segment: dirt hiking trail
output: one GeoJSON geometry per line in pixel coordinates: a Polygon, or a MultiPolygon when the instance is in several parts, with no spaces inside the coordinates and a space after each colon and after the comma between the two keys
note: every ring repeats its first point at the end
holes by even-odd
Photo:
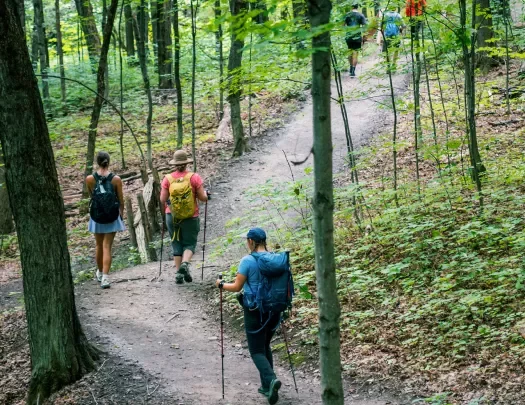
{"type": "MultiPolygon", "coordinates": [[[[101,347],[124,360],[135,362],[162,382],[158,390],[172,399],[171,404],[265,404],[268,400],[256,391],[259,386],[259,375],[250,358],[242,331],[228,323],[225,327],[225,375],[226,397],[221,399],[221,374],[219,308],[218,302],[208,301],[214,280],[223,263],[206,259],[206,265],[218,265],[206,268],[204,282],[200,281],[201,246],[198,245],[192,268],[194,282],[180,286],[174,283],[175,276],[168,248],[164,248],[163,281],[150,281],[158,272],[159,262],[127,269],[113,275],[113,280],[143,278],[128,282],[114,283],[110,290],[101,290],[94,280],[76,287],[77,303],[86,330],[101,347]]],[[[282,153],[283,149],[291,160],[301,160],[308,155],[312,145],[312,102],[307,102],[298,113],[294,114],[287,125],[275,134],[252,141],[250,152],[238,159],[232,159],[220,171],[220,175],[212,180],[213,199],[208,204],[207,240],[219,239],[225,232],[225,222],[249,212],[250,204],[242,195],[247,189],[263,184],[269,179],[286,181],[291,180],[290,170],[282,153]]],[[[347,103],[353,141],[357,147],[383,131],[384,125],[391,125],[392,117],[386,109],[378,109],[374,100],[383,100],[379,97],[347,103]]],[[[276,373],[283,383],[279,404],[321,404],[318,373],[311,373],[298,369],[297,376],[299,395],[294,391],[292,378],[286,363],[280,364],[281,351],[276,355],[276,373]]],[[[383,395],[377,387],[370,394],[367,388],[361,389],[347,382],[345,386],[346,402],[358,405],[383,405],[404,403],[383,395]]],[[[334,151],[334,171],[343,171],[345,166],[346,140],[339,106],[332,102],[332,124],[334,151]]],[[[387,77],[379,79],[352,79],[343,71],[344,92],[357,87],[369,96],[389,95],[387,77]]],[[[373,55],[358,66],[357,74],[371,70],[378,59],[373,55]]],[[[312,164],[312,156],[306,163],[293,169],[296,178],[301,178],[305,167],[312,164]]],[[[404,77],[398,74],[393,82],[396,88],[404,87],[404,77]]],[[[98,398],[98,404],[106,403],[103,398],[98,398]]],[[[334,84],[332,97],[337,95],[334,84]]],[[[280,342],[280,335],[276,334],[276,342],[280,342]]],[[[212,249],[207,245],[207,256],[212,249]]],[[[246,223],[246,229],[254,224],[246,223]]],[[[241,256],[230,259],[237,261],[241,256]]]]}

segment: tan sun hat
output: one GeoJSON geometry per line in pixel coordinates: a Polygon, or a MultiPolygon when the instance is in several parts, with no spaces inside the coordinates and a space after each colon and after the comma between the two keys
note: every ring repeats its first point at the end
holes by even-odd
{"type": "Polygon", "coordinates": [[[186,152],[182,150],[178,150],[174,153],[173,160],[169,161],[169,164],[176,166],[191,163],[194,161],[190,158],[188,158],[188,156],[186,152]]]}

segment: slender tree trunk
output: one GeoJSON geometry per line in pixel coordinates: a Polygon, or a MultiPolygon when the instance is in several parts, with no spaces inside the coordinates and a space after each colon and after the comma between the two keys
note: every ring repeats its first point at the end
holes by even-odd
{"type": "Polygon", "coordinates": [[[196,21],[198,9],[198,0],[195,4],[193,0],[190,0],[191,14],[191,21],[192,43],[192,77],[191,100],[191,111],[192,133],[192,145],[193,167],[193,171],[196,172],[197,171],[196,148],[196,142],[195,119],[195,97],[196,75],[196,31],[197,33],[196,21]]]}
{"type": "Polygon", "coordinates": [[[171,29],[167,29],[168,27],[166,23],[167,19],[166,0],[157,0],[157,13],[158,17],[157,26],[158,63],[159,83],[159,88],[164,89],[168,89],[173,87],[172,81],[171,62],[171,53],[168,44],[168,37],[170,37],[171,29]]]}
{"type": "MultiPolygon", "coordinates": [[[[120,10],[118,22],[118,39],[119,45],[118,49],[119,71],[119,82],[120,92],[119,96],[120,106],[120,112],[123,116],[124,114],[124,65],[122,59],[122,16],[124,13],[124,1],[120,5],[120,10]]],[[[120,134],[119,138],[120,150],[120,156],[122,163],[122,169],[126,169],[126,159],[124,153],[124,121],[123,117],[120,117],[120,134]]],[[[115,36],[115,33],[112,34],[115,36]]]]}
{"type": "Polygon", "coordinates": [[[266,0],[255,0],[252,6],[253,10],[257,10],[259,12],[255,17],[254,19],[256,23],[261,24],[266,23],[269,19],[268,14],[268,10],[266,4],[266,0]]]}
{"type": "MultiPolygon", "coordinates": [[[[477,142],[477,134],[475,112],[475,71],[474,73],[475,58],[476,31],[472,30],[470,37],[470,42],[467,27],[467,9],[466,0],[459,0],[460,12],[460,39],[462,47],[464,68],[465,72],[465,90],[466,112],[469,153],[471,164],[471,176],[476,185],[479,194],[481,209],[483,206],[480,173],[485,171],[485,167],[482,164],[477,142]],[[470,51],[469,48],[469,41],[470,43],[470,51]]],[[[476,17],[476,8],[473,7],[472,25],[475,25],[476,17]]]]}
{"type": "MultiPolygon", "coordinates": [[[[104,78],[107,67],[107,59],[113,27],[118,5],[118,0],[112,0],[108,12],[108,17],[104,32],[103,33],[103,41],[97,75],[97,93],[91,117],[88,139],[86,158],[86,163],[85,176],[90,175],[93,171],[93,164],[95,152],[96,137],[101,110],[103,103],[102,95],[104,94],[105,88],[105,82],[104,78]]],[[[83,198],[87,198],[87,189],[84,181],[83,198]]]]}
{"type": "Polygon", "coordinates": [[[36,23],[35,18],[33,18],[33,23],[31,39],[31,58],[33,70],[36,72],[38,68],[39,57],[38,38],[37,26],[36,23]]]}
{"type": "MultiPolygon", "coordinates": [[[[107,22],[107,1],[103,0],[102,7],[102,20],[101,25],[102,31],[103,33],[105,25],[107,22]]],[[[105,87],[104,98],[108,99],[109,97],[109,88],[110,90],[109,83],[109,68],[106,68],[105,73],[104,80],[105,78],[105,87]]]]}
{"type": "Polygon", "coordinates": [[[127,0],[124,7],[125,19],[126,23],[125,24],[126,50],[126,52],[129,59],[135,56],[134,30],[133,23],[133,19],[132,12],[129,0],[127,0]]]}
{"type": "MultiPolygon", "coordinates": [[[[478,10],[476,19],[477,31],[477,44],[478,48],[492,48],[496,44],[492,41],[494,36],[491,6],[490,5],[490,0],[475,0],[474,3],[478,10]]],[[[477,66],[480,68],[482,72],[487,73],[492,64],[492,60],[487,50],[483,50],[478,53],[477,60],[477,66]]]]}
{"type": "Polygon", "coordinates": [[[510,69],[509,43],[508,41],[509,37],[508,32],[510,22],[509,19],[509,13],[506,7],[504,11],[505,37],[505,46],[506,54],[505,58],[506,76],[506,99],[507,115],[511,115],[510,98],[510,87],[509,87],[510,69]]]}
{"type": "Polygon", "coordinates": [[[49,66],[49,60],[47,46],[47,39],[46,35],[42,0],[33,0],[34,12],[35,30],[38,52],[38,58],[40,65],[40,72],[42,75],[42,92],[44,100],[49,100],[49,86],[47,77],[49,66]]]}
{"type": "Polygon", "coordinates": [[[306,4],[305,0],[292,0],[292,4],[293,18],[299,21],[301,25],[306,15],[306,4]]]}
{"type": "MultiPolygon", "coordinates": [[[[122,20],[124,8],[124,2],[121,3],[119,17],[118,28],[119,50],[118,48],[119,58],[119,76],[120,98],[119,96],[121,114],[124,114],[123,105],[123,72],[122,41],[122,20]]],[[[122,116],[120,118],[121,127],[119,139],[122,168],[125,169],[126,167],[124,149],[124,121],[122,116]]]]}
{"type": "MultiPolygon", "coordinates": [[[[244,44],[244,38],[237,34],[236,29],[237,24],[230,24],[231,36],[231,43],[228,66],[228,100],[230,104],[231,123],[234,140],[234,147],[233,156],[241,156],[247,149],[246,140],[244,136],[243,126],[241,116],[241,112],[240,103],[242,91],[241,84],[242,82],[241,77],[242,55],[244,44]]],[[[230,10],[233,18],[239,18],[240,14],[246,12],[247,4],[246,0],[230,0],[230,10]]]]}
{"type": "Polygon", "coordinates": [[[14,225],[12,217],[12,213],[11,208],[9,202],[9,197],[6,184],[6,170],[4,162],[3,153],[0,147],[0,234],[8,234],[14,231],[14,225]]]}
{"type": "MultiPolygon", "coordinates": [[[[333,197],[333,182],[332,165],[333,167],[330,103],[331,105],[330,32],[322,32],[312,38],[312,91],[313,113],[314,194],[313,198],[314,230],[317,292],[319,304],[319,330],[321,389],[323,405],[343,405],[344,401],[341,373],[340,348],[340,308],[337,295],[333,234],[334,230],[333,219],[334,202],[333,197]]],[[[309,0],[308,6],[310,20],[313,30],[330,22],[331,0],[309,0]]]]}
{"type": "MultiPolygon", "coordinates": [[[[148,101],[147,131],[147,158],[149,169],[153,171],[152,154],[152,120],[153,108],[149,77],[147,67],[146,53],[144,41],[140,33],[139,25],[136,19],[132,19],[135,38],[137,39],[137,48],[144,86],[148,101]]],[[[139,15],[144,19],[144,3],[143,1],[140,10],[139,15]]]]}
{"type": "Polygon", "coordinates": [[[421,111],[420,106],[420,90],[421,68],[421,60],[420,56],[421,52],[420,46],[421,47],[419,34],[421,29],[420,22],[415,19],[411,19],[411,49],[413,86],[414,108],[415,153],[416,167],[416,176],[418,195],[421,193],[419,168],[419,150],[421,146],[422,140],[421,111]]]}
{"type": "MultiPolygon", "coordinates": [[[[218,28],[216,32],[216,43],[217,51],[219,62],[219,122],[223,119],[224,113],[224,84],[223,86],[224,78],[224,66],[223,43],[223,31],[222,24],[219,23],[218,28]]],[[[221,4],[220,0],[215,0],[215,5],[214,10],[215,16],[215,20],[218,21],[220,20],[222,14],[221,9],[221,4]]]]}
{"type": "Polygon", "coordinates": [[[174,76],[177,100],[177,149],[181,149],[183,142],[183,103],[182,90],[180,76],[180,43],[179,20],[179,0],[173,0],[173,19],[174,41],[174,76]]]}
{"type": "Polygon", "coordinates": [[[28,328],[32,375],[28,391],[27,403],[32,405],[43,402],[53,392],[79,379],[84,374],[94,369],[98,353],[88,342],[82,330],[76,310],[67,240],[64,210],[54,158],[36,79],[32,70],[15,0],[0,1],[0,95],[0,139],[6,162],[6,181],[16,226],[23,276],[25,306],[28,328]]]}
{"type": "Polygon", "coordinates": [[[57,52],[59,60],[59,66],[61,81],[61,94],[62,102],[65,103],[66,101],[66,80],[64,79],[65,75],[64,64],[63,49],[61,28],[60,15],[60,0],[55,0],[55,14],[56,32],[57,48],[57,52]]]}
{"type": "Polygon", "coordinates": [[[155,64],[156,69],[158,69],[158,23],[157,0],[150,0],[151,17],[152,31],[152,37],[153,41],[152,43],[154,52],[155,64]]]}
{"type": "Polygon", "coordinates": [[[146,61],[148,57],[148,45],[149,37],[148,39],[149,32],[148,28],[149,20],[149,12],[144,2],[146,0],[141,0],[140,12],[140,16],[138,20],[140,31],[141,38],[142,38],[144,42],[146,61]]]}
{"type": "Polygon", "coordinates": [[[96,65],[101,53],[101,44],[95,18],[93,14],[93,9],[90,0],[75,0],[76,8],[80,19],[80,23],[85,37],[88,50],[88,54],[91,62],[93,71],[95,71],[96,65]]]}

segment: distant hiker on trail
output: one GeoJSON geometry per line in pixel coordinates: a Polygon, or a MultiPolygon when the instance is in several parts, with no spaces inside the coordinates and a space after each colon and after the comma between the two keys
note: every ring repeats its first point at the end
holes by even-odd
{"type": "Polygon", "coordinates": [[[87,187],[91,198],[90,203],[90,218],[88,228],[89,232],[94,233],[96,244],[95,256],[97,265],[96,278],[100,282],[103,289],[110,288],[110,284],[108,276],[112,261],[112,246],[116,232],[127,230],[122,220],[124,208],[123,184],[120,178],[109,171],[110,156],[107,152],[100,151],[97,155],[96,160],[99,167],[97,171],[91,175],[87,176],[86,181],[87,187]]]}
{"type": "Polygon", "coordinates": [[[385,12],[382,18],[383,47],[382,48],[383,52],[388,52],[390,64],[389,68],[392,70],[396,70],[397,66],[397,62],[400,44],[401,44],[401,39],[400,35],[405,27],[401,15],[395,11],[396,7],[392,5],[389,10],[385,12]]]}
{"type": "Polygon", "coordinates": [[[350,66],[349,73],[351,77],[355,77],[355,71],[358,60],[358,52],[361,50],[363,41],[363,32],[367,23],[366,18],[357,10],[360,4],[354,3],[352,6],[352,11],[345,16],[344,23],[347,28],[345,39],[350,53],[348,57],[350,66]]]}
{"type": "Polygon", "coordinates": [[[165,205],[166,223],[170,234],[176,272],[176,283],[181,285],[184,281],[192,282],[189,266],[196,247],[200,226],[198,200],[205,202],[209,199],[208,193],[203,186],[203,180],[198,174],[187,171],[187,165],[193,162],[183,150],[177,150],[174,155],[174,159],[168,163],[175,166],[175,171],[165,176],[161,184],[161,192],[160,197],[161,203],[165,205]]]}
{"type": "Polygon", "coordinates": [[[269,404],[275,404],[278,400],[278,392],[281,386],[281,381],[276,377],[273,367],[273,358],[270,343],[275,332],[280,324],[282,311],[289,309],[293,295],[293,283],[290,270],[288,252],[282,253],[271,253],[267,250],[265,230],[258,228],[251,228],[247,235],[246,245],[251,254],[242,257],[234,283],[226,283],[221,279],[216,280],[216,285],[226,291],[239,293],[244,286],[244,292],[238,296],[244,310],[244,322],[250,355],[260,374],[261,386],[257,391],[267,397],[269,404]]]}

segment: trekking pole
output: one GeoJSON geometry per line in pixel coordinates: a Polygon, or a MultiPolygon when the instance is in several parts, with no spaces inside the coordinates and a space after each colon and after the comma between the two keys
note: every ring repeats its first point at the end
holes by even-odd
{"type": "MultiPolygon", "coordinates": [[[[222,381],[222,398],[224,399],[225,394],[224,379],[224,355],[223,328],[224,330],[223,325],[224,325],[223,320],[223,292],[222,285],[220,285],[220,322],[221,344],[221,359],[222,381]]],[[[219,274],[219,279],[222,280],[222,274],[223,273],[219,274]]]]}
{"type": "Polygon", "coordinates": [[[288,359],[290,364],[290,368],[292,373],[295,389],[298,394],[298,389],[296,381],[294,369],[289,348],[288,341],[285,329],[284,322],[281,322],[281,330],[284,338],[288,359]]]}
{"type": "Polygon", "coordinates": [[[203,281],[204,264],[205,256],[206,239],[207,219],[207,209],[208,199],[205,203],[205,207],[204,224],[203,246],[202,264],[201,267],[201,281],[203,281]]]}
{"type": "Polygon", "coordinates": [[[162,266],[163,248],[163,244],[165,228],[164,224],[161,224],[162,229],[161,236],[161,243],[160,254],[159,273],[157,277],[157,280],[159,280],[162,272],[162,266]]]}

